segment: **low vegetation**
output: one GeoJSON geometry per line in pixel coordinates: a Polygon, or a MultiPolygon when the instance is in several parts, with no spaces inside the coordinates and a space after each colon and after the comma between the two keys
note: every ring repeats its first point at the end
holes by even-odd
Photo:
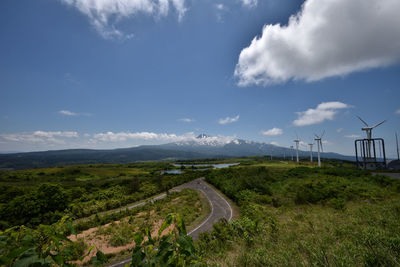
{"type": "Polygon", "coordinates": [[[197,245],[201,254],[209,265],[246,266],[316,266],[328,266],[332,265],[347,266],[361,265],[366,266],[395,266],[400,264],[400,186],[400,182],[381,176],[373,176],[369,173],[351,168],[315,168],[301,167],[276,170],[265,167],[241,167],[215,171],[207,176],[207,180],[231,198],[240,206],[241,214],[239,219],[231,223],[223,221],[215,225],[212,232],[202,234],[197,245]]]}
{"type": "Polygon", "coordinates": [[[114,165],[110,164],[69,166],[45,169],[38,169],[0,172],[0,229],[5,229],[13,226],[24,225],[34,228],[41,224],[52,224],[59,220],[66,215],[74,219],[87,217],[102,212],[122,207],[130,203],[136,202],[166,191],[173,187],[197,178],[205,173],[186,171],[182,174],[176,175],[161,175],[162,170],[173,168],[172,164],[164,163],[144,163],[142,164],[126,164],[114,165]]]}
{"type": "MultiPolygon", "coordinates": [[[[4,189],[0,195],[0,210],[3,230],[0,234],[0,264],[8,266],[30,263],[55,265],[78,264],[102,265],[110,257],[110,253],[103,253],[96,240],[101,240],[106,247],[112,249],[125,248],[132,257],[134,266],[324,266],[400,266],[400,181],[358,170],[349,163],[337,161],[325,161],[322,169],[305,162],[298,164],[289,161],[254,158],[235,159],[242,164],[230,168],[197,172],[186,169],[184,174],[174,175],[160,175],[160,171],[174,167],[165,163],[152,163],[129,165],[70,166],[65,169],[81,169],[72,182],[64,176],[53,175],[54,180],[49,180],[54,169],[7,172],[0,180],[0,184],[4,189]],[[187,235],[185,225],[198,223],[205,210],[199,194],[195,191],[170,192],[167,198],[132,209],[124,208],[124,204],[166,191],[173,186],[204,175],[207,181],[236,203],[240,210],[239,218],[231,222],[222,220],[216,224],[211,232],[201,234],[195,243],[187,235]],[[108,168],[109,173],[104,177],[90,168],[108,168]],[[25,180],[29,172],[35,173],[35,179],[25,180]],[[7,217],[6,212],[14,212],[12,217],[7,217]],[[88,172],[94,177],[86,179],[88,172]],[[12,180],[9,175],[16,175],[16,179],[12,180]],[[129,174],[128,168],[136,169],[129,174]],[[21,214],[28,214],[25,220],[21,214]],[[22,203],[31,208],[22,207],[22,203]]],[[[119,255],[121,250],[115,250],[112,255],[119,255]]],[[[216,163],[212,160],[203,160],[209,164],[216,163]]],[[[231,159],[223,162],[235,162],[231,159]]]]}

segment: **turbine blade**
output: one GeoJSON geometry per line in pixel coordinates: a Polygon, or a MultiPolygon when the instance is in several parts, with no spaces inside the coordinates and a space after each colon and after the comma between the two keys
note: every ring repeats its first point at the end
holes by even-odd
{"type": "Polygon", "coordinates": [[[368,127],[370,126],[361,118],[362,117],[357,116],[356,117],[360,120],[368,127]]]}
{"type": "Polygon", "coordinates": [[[314,133],[314,135],[317,137],[315,138],[319,138],[319,136],[318,135],[314,133]]]}
{"type": "Polygon", "coordinates": [[[322,142],[323,141],[319,140],[321,146],[321,150],[323,153],[323,147],[322,142]]]}
{"type": "Polygon", "coordinates": [[[321,138],[324,136],[325,132],[325,130],[324,130],[320,137],[321,138]]]}
{"type": "Polygon", "coordinates": [[[387,121],[385,120],[372,127],[373,128],[375,128],[379,126],[385,122],[387,121]]]}

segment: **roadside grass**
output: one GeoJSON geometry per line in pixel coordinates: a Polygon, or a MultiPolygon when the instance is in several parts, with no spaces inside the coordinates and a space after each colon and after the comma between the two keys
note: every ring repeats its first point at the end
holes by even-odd
{"type": "Polygon", "coordinates": [[[259,221],[257,226],[252,225],[249,219],[242,218],[237,222],[228,227],[228,231],[232,236],[225,242],[230,245],[215,244],[207,242],[212,249],[206,249],[207,263],[211,266],[344,266],[398,266],[400,262],[399,254],[400,250],[400,226],[398,222],[400,214],[399,197],[379,203],[368,203],[361,201],[347,203],[346,210],[340,211],[329,207],[317,205],[302,205],[289,208],[285,207],[274,209],[263,207],[263,218],[259,221]]]}
{"type": "MultiPolygon", "coordinates": [[[[112,221],[105,220],[101,217],[98,218],[98,226],[82,231],[76,235],[70,237],[74,240],[84,240],[88,247],[95,246],[106,254],[120,254],[124,255],[125,251],[132,249],[134,246],[133,236],[138,231],[147,228],[154,234],[158,231],[164,218],[171,213],[181,214],[184,221],[188,228],[193,227],[201,220],[208,215],[210,209],[204,196],[192,189],[184,189],[179,192],[173,192],[165,198],[158,200],[153,203],[149,203],[137,209],[132,209],[128,217],[127,214],[121,214],[122,217],[112,221]]],[[[86,262],[98,251],[95,249],[81,262],[76,262],[79,264],[86,262]]]]}
{"type": "Polygon", "coordinates": [[[286,170],[280,166],[273,168],[268,162],[262,167],[245,166],[214,171],[207,177],[208,181],[220,189],[237,203],[241,212],[240,218],[230,223],[223,221],[215,224],[211,233],[202,233],[196,245],[209,266],[400,266],[400,182],[383,176],[373,176],[369,173],[352,168],[339,168],[335,167],[319,168],[299,167],[286,170]]]}
{"type": "Polygon", "coordinates": [[[150,203],[153,199],[162,195],[166,193],[161,193],[156,195],[155,195],[146,199],[139,200],[125,205],[117,208],[104,211],[100,212],[98,212],[87,217],[80,218],[75,220],[75,224],[76,223],[84,222],[92,220],[97,216],[101,216],[100,217],[116,213],[125,212],[123,211],[129,210],[143,206],[150,203]],[[145,204],[134,207],[136,204],[143,203],[145,204]]]}

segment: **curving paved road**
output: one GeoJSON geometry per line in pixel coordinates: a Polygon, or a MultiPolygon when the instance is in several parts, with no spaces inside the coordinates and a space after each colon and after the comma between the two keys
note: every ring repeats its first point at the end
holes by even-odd
{"type": "MultiPolygon", "coordinates": [[[[229,222],[233,216],[233,210],[231,206],[220,194],[204,181],[204,178],[200,178],[195,180],[177,187],[170,191],[179,191],[186,188],[189,188],[201,191],[208,200],[210,204],[211,211],[208,217],[199,225],[188,233],[195,241],[197,239],[199,234],[203,232],[211,230],[214,223],[218,222],[222,218],[226,218],[229,222]]],[[[122,267],[131,261],[131,259],[127,259],[120,262],[109,265],[109,267],[122,267]]],[[[141,202],[128,207],[130,209],[139,206],[145,205],[147,202],[141,202]]],[[[155,200],[164,198],[167,194],[163,194],[151,199],[155,200]]]]}

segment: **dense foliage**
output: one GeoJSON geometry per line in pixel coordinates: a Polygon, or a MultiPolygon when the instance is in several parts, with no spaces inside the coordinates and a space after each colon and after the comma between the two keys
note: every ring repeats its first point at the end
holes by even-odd
{"type": "MultiPolygon", "coordinates": [[[[87,248],[83,242],[72,242],[66,237],[70,234],[75,232],[71,221],[66,216],[58,222],[50,226],[42,225],[36,229],[31,229],[24,226],[21,226],[8,229],[4,232],[0,231],[0,266],[69,266],[71,260],[76,260],[82,258],[87,248]]],[[[107,260],[100,251],[92,260],[102,264],[107,260]]]]}
{"type": "Polygon", "coordinates": [[[148,228],[135,234],[134,238],[136,245],[133,251],[131,266],[194,266],[205,266],[201,259],[197,254],[197,252],[191,237],[187,235],[186,228],[184,222],[179,214],[170,213],[166,218],[158,232],[156,237],[152,237],[148,228]],[[169,227],[170,229],[166,235],[161,233],[169,227]]]}
{"type": "Polygon", "coordinates": [[[207,177],[207,181],[213,184],[230,197],[240,206],[241,214],[239,219],[231,223],[223,221],[215,225],[212,232],[202,234],[197,244],[200,251],[210,265],[247,266],[328,266],[332,265],[347,266],[398,266],[400,262],[400,213],[400,182],[383,176],[374,176],[369,173],[351,168],[310,168],[304,167],[281,169],[258,167],[241,167],[215,171],[207,177]]]}
{"type": "Polygon", "coordinates": [[[6,171],[0,172],[0,229],[5,229],[12,226],[23,225],[35,227],[41,224],[51,224],[59,220],[62,216],[67,215],[74,219],[86,217],[97,213],[121,207],[127,204],[138,201],[168,190],[168,189],[204,175],[204,173],[187,171],[179,175],[161,175],[159,171],[170,168],[171,164],[161,163],[145,163],[143,164],[111,165],[86,165],[22,171],[6,171]]]}

